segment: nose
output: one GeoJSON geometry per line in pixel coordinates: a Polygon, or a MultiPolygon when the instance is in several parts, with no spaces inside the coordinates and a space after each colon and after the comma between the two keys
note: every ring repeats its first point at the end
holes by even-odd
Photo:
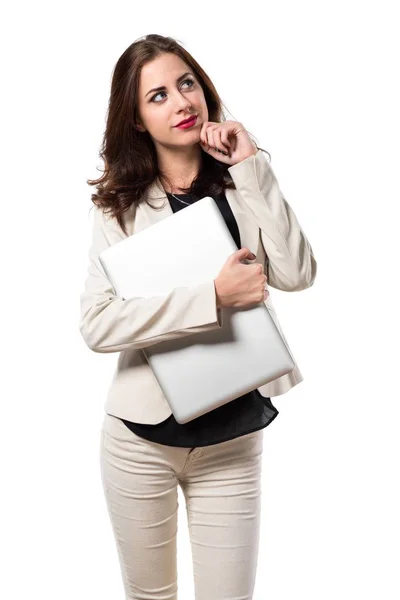
{"type": "Polygon", "coordinates": [[[191,107],[191,103],[190,102],[184,95],[179,92],[177,92],[176,98],[175,100],[177,108],[177,110],[182,111],[183,109],[186,110],[190,107],[191,107]]]}

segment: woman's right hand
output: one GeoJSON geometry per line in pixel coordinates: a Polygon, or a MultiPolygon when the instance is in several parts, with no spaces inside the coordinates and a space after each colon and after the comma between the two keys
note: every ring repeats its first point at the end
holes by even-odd
{"type": "Polygon", "coordinates": [[[244,307],[250,305],[259,303],[267,298],[270,293],[264,288],[267,278],[264,272],[264,268],[261,263],[247,264],[243,264],[241,261],[247,258],[253,260],[257,257],[247,248],[241,248],[228,257],[223,267],[214,281],[215,285],[217,300],[217,308],[224,307],[244,307]]]}

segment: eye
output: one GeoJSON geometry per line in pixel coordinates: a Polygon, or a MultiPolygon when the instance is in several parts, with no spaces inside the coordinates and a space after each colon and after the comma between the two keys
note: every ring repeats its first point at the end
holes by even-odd
{"type": "MultiPolygon", "coordinates": [[[[188,82],[191,84],[189,87],[193,87],[194,85],[194,81],[191,79],[185,79],[182,83],[182,85],[188,82]]],[[[153,96],[150,101],[153,102],[154,102],[156,97],[162,94],[165,94],[165,92],[159,92],[153,96]]],[[[158,101],[155,102],[158,103],[158,101]]]]}
{"type": "Polygon", "coordinates": [[[183,81],[183,84],[187,82],[192,83],[190,84],[194,85],[194,81],[191,79],[187,79],[183,81]]]}

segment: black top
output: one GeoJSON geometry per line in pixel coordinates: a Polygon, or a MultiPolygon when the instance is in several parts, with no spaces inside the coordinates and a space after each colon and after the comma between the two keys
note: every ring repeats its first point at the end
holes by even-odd
{"type": "MultiPolygon", "coordinates": [[[[257,388],[203,415],[184,424],[179,424],[172,413],[164,422],[156,424],[149,424],[135,423],[121,419],[129,429],[138,435],[151,441],[170,446],[189,447],[207,446],[232,439],[266,427],[280,412],[272,405],[270,397],[263,397],[257,388]]],[[[214,197],[214,199],[223,216],[236,244],[239,250],[241,246],[239,230],[233,213],[224,193],[214,197]]],[[[171,194],[167,194],[173,213],[187,206],[174,198],[171,194]]],[[[189,203],[196,201],[190,194],[174,194],[189,203]]]]}

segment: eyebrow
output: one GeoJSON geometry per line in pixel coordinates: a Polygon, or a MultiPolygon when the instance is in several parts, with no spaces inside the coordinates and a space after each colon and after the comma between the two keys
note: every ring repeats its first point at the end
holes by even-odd
{"type": "MultiPolygon", "coordinates": [[[[146,93],[145,97],[152,92],[158,91],[162,91],[166,89],[166,86],[161,86],[159,87],[153,88],[146,93]]],[[[185,73],[178,77],[176,81],[178,83],[188,75],[194,75],[190,72],[185,72],[185,73]]]]}

